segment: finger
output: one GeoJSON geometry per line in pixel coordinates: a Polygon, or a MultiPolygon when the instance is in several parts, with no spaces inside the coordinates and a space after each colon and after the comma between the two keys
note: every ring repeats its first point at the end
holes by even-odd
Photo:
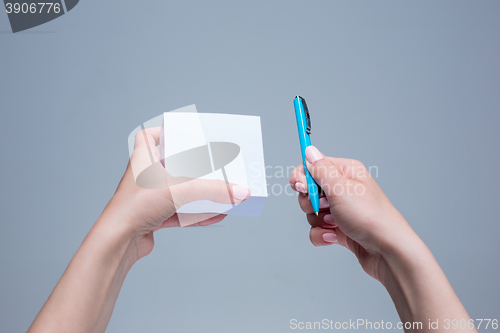
{"type": "MultiPolygon", "coordinates": [[[[156,127],[154,128],[149,128],[141,130],[136,134],[135,139],[134,150],[130,158],[130,165],[135,181],[144,171],[146,174],[142,176],[148,178],[154,178],[155,182],[157,180],[156,176],[157,172],[152,172],[158,169],[155,167],[149,168],[157,163],[160,164],[161,155],[159,151],[156,147],[159,143],[160,127],[156,127]],[[153,177],[148,174],[153,173],[153,177]]],[[[160,182],[162,187],[155,186],[154,188],[164,188],[163,180],[160,182]]]]}
{"type": "MultiPolygon", "coordinates": [[[[290,185],[295,191],[303,193],[307,193],[307,179],[305,175],[303,163],[299,165],[293,170],[289,180],[290,185]]],[[[319,195],[323,194],[321,191],[319,195]]],[[[324,154],[323,157],[325,157],[324,154]]]]}
{"type": "MultiPolygon", "coordinates": [[[[302,164],[298,166],[297,166],[292,173],[289,179],[289,183],[292,189],[300,193],[307,194],[307,179],[304,172],[304,168],[302,164]]],[[[325,195],[321,188],[320,187],[319,195],[320,197],[325,196],[325,195]]]]}
{"type": "Polygon", "coordinates": [[[175,214],[171,216],[166,220],[156,229],[153,231],[156,231],[160,229],[175,227],[179,227],[180,225],[179,220],[177,214],[175,214]]]}
{"type": "Polygon", "coordinates": [[[360,251],[362,251],[362,247],[356,242],[354,241],[343,232],[340,228],[336,228],[337,238],[337,244],[341,245],[341,246],[346,248],[353,253],[359,258],[360,251]]]}
{"type": "Polygon", "coordinates": [[[307,214],[313,214],[314,212],[314,210],[310,201],[309,198],[308,194],[299,193],[298,198],[299,205],[302,211],[307,214]]]}
{"type": "Polygon", "coordinates": [[[296,191],[302,193],[307,193],[307,185],[306,187],[307,182],[306,177],[304,172],[304,168],[303,164],[301,164],[295,168],[292,172],[291,177],[290,175],[289,181],[291,188],[296,191]]]}
{"type": "MultiPolygon", "coordinates": [[[[311,214],[315,213],[313,208],[308,194],[305,194],[299,193],[298,197],[299,203],[299,205],[303,211],[307,214],[311,214]]],[[[327,198],[324,196],[320,196],[319,201],[319,210],[322,211],[328,210],[330,209],[330,205],[327,198]]]]}
{"type": "Polygon", "coordinates": [[[217,215],[212,217],[194,224],[188,226],[206,226],[214,224],[222,221],[227,215],[228,214],[219,214],[217,215]]]}
{"type": "Polygon", "coordinates": [[[329,200],[343,194],[345,189],[347,189],[347,185],[348,179],[344,177],[336,166],[332,163],[331,159],[325,158],[323,154],[318,151],[316,147],[310,145],[306,150],[307,166],[311,175],[317,183],[323,190],[329,200]]]}
{"type": "Polygon", "coordinates": [[[218,180],[194,179],[192,180],[171,186],[170,189],[176,208],[191,202],[201,200],[207,200],[218,203],[227,204],[238,204],[250,197],[250,189],[234,184],[218,180]]]}
{"type": "Polygon", "coordinates": [[[135,139],[134,149],[140,148],[143,147],[155,147],[159,145],[160,143],[160,137],[161,127],[154,127],[152,128],[146,128],[140,131],[136,134],[135,139]]]}
{"type": "Polygon", "coordinates": [[[329,211],[320,211],[318,216],[315,215],[317,214],[308,214],[306,215],[308,222],[311,226],[312,227],[320,227],[326,229],[331,229],[337,227],[337,225],[329,211]]]}
{"type": "Polygon", "coordinates": [[[200,225],[200,223],[201,223],[216,217],[220,215],[219,213],[177,213],[178,218],[180,226],[183,227],[196,225],[200,225]]]}
{"type": "MultiPolygon", "coordinates": [[[[185,215],[193,215],[190,219],[193,223],[188,226],[204,226],[213,224],[222,221],[228,214],[213,214],[209,213],[203,214],[188,214],[184,213],[183,219],[188,217],[185,215]]],[[[179,227],[181,226],[177,212],[161,224],[162,225],[154,231],[161,229],[175,227],[179,227]]]]}
{"type": "Polygon", "coordinates": [[[337,236],[336,229],[326,229],[319,227],[312,227],[310,231],[310,239],[311,243],[315,246],[324,246],[333,244],[337,242],[337,236]]]}
{"type": "Polygon", "coordinates": [[[147,128],[140,131],[136,134],[135,138],[134,151],[132,154],[131,159],[136,155],[140,155],[139,160],[146,160],[151,162],[150,165],[160,160],[160,153],[156,147],[156,146],[160,144],[160,135],[161,127],[155,127],[153,128],[147,128]]]}

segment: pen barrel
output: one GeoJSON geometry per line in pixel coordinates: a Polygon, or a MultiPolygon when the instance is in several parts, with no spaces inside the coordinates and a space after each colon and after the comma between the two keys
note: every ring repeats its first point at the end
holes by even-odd
{"type": "Polygon", "coordinates": [[[308,171],[305,161],[304,162],[304,170],[306,177],[307,183],[307,187],[309,198],[313,208],[314,212],[318,212],[319,210],[319,187],[308,171]]]}
{"type": "Polygon", "coordinates": [[[306,156],[305,151],[311,144],[309,133],[307,133],[307,120],[304,108],[300,99],[297,96],[294,100],[294,105],[300,143],[305,176],[307,181],[307,187],[310,201],[315,212],[319,211],[319,191],[318,186],[310,174],[307,168],[306,163],[306,156]]]}
{"type": "Polygon", "coordinates": [[[295,113],[298,130],[299,139],[301,148],[302,158],[304,164],[306,159],[305,152],[306,148],[311,145],[311,143],[309,135],[306,131],[307,126],[307,122],[304,109],[300,100],[297,96],[294,100],[295,113]]]}

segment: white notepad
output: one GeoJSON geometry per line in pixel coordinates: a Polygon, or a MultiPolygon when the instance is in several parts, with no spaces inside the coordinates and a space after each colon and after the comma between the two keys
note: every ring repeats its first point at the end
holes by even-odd
{"type": "MultiPolygon", "coordinates": [[[[161,157],[161,162],[170,175],[176,177],[187,177],[187,181],[191,179],[216,179],[249,188],[252,192],[249,198],[238,204],[223,204],[205,200],[196,201],[183,205],[176,210],[182,227],[197,222],[193,214],[206,214],[206,218],[220,214],[226,214],[252,216],[260,216],[268,196],[265,168],[260,117],[243,115],[198,113],[194,104],[179,109],[165,113],[147,121],[130,133],[128,141],[130,156],[133,152],[136,134],[144,128],[161,127],[159,148],[161,157]]],[[[147,188],[166,188],[162,177],[157,179],[148,175],[142,179],[150,180],[146,184],[140,181],[141,176],[155,168],[148,168],[161,163],[151,155],[152,160],[138,160],[132,167],[135,179],[139,186],[147,188]]],[[[230,194],[228,189],[228,200],[230,194]]]]}
{"type": "Polygon", "coordinates": [[[177,210],[178,213],[219,213],[252,216],[259,216],[264,206],[268,196],[264,160],[260,117],[239,115],[202,113],[192,112],[194,106],[188,106],[190,112],[179,110],[164,113],[161,133],[160,146],[161,157],[166,169],[171,175],[202,179],[218,179],[249,188],[251,192],[251,197],[239,204],[222,204],[204,200],[196,201],[184,205],[177,210]]]}

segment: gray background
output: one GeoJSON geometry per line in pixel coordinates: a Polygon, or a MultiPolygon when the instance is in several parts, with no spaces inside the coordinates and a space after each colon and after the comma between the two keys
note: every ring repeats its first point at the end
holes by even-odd
{"type": "MultiPolygon", "coordinates": [[[[198,111],[261,115],[266,162],[270,176],[280,167],[301,163],[293,111],[293,97],[299,93],[307,99],[312,116],[313,143],[328,155],[355,158],[379,169],[378,183],[431,249],[473,318],[500,318],[498,212],[500,180],[499,166],[500,1],[365,1],[246,1],[111,1],[81,0],[70,13],[25,33],[11,34],[6,14],[0,14],[0,121],[1,125],[0,332],[25,332],[45,301],[83,239],[113,193],[127,165],[127,134],[142,122],[170,110],[196,102],[198,111]]],[[[261,218],[229,217],[217,227],[162,230],[156,234],[156,245],[151,255],[137,262],[127,277],[107,331],[113,332],[288,332],[290,318],[301,321],[365,319],[397,322],[398,317],[383,287],[364,273],[351,253],[339,247],[315,248],[308,242],[308,225],[293,196],[271,195],[261,218]]],[[[272,177],[268,184],[287,184],[287,178],[272,177]]]]}

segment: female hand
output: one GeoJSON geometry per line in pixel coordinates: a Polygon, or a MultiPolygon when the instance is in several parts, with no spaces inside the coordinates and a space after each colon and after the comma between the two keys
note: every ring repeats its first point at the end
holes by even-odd
{"type": "Polygon", "coordinates": [[[226,216],[222,214],[176,214],[177,209],[184,204],[198,200],[208,200],[219,203],[232,204],[240,203],[250,195],[249,189],[217,180],[190,179],[170,176],[160,162],[160,154],[156,147],[159,143],[160,127],[143,130],[136,135],[135,147],[124,175],[114,195],[95,224],[87,235],[45,304],[31,326],[28,332],[104,332],[111,316],[119,292],[128,272],[137,260],[151,252],[154,245],[153,233],[162,228],[184,225],[207,225],[221,221],[226,216]]]}
{"type": "MultiPolygon", "coordinates": [[[[427,323],[431,321],[444,322],[451,318],[471,324],[471,319],[430,251],[388,199],[360,161],[326,157],[313,146],[306,148],[307,167],[312,177],[323,190],[324,194],[320,199],[320,213],[318,217],[314,213],[306,191],[306,181],[303,166],[296,167],[290,178],[291,187],[299,192],[299,203],[311,226],[310,239],[315,246],[327,245],[337,243],[353,252],[365,271],[384,285],[392,298],[406,332],[435,332],[427,323]]],[[[477,332],[473,325],[458,329],[453,332],[477,332]]]]}
{"type": "Polygon", "coordinates": [[[125,173],[113,197],[105,209],[102,215],[107,222],[119,220],[120,228],[125,228],[134,235],[137,251],[137,260],[151,252],[154,244],[153,233],[159,229],[180,226],[205,226],[219,222],[225,218],[225,214],[210,213],[198,214],[176,213],[177,209],[184,204],[198,200],[208,200],[219,203],[228,204],[236,204],[242,202],[250,196],[250,189],[233,184],[229,184],[221,180],[190,179],[182,177],[172,177],[167,173],[160,160],[160,153],[156,147],[159,143],[160,127],[145,129],[137,133],[135,140],[135,146],[125,173]],[[114,218],[106,219],[107,215],[114,218]]]}
{"type": "Polygon", "coordinates": [[[290,184],[292,188],[299,192],[299,203],[301,208],[307,215],[307,219],[311,226],[310,239],[313,245],[322,246],[337,243],[353,252],[357,257],[364,270],[373,277],[380,280],[380,275],[385,265],[381,265],[381,256],[385,250],[391,246],[394,239],[412,238],[416,236],[403,217],[390,202],[378,185],[361,162],[349,159],[325,157],[317,148],[311,146],[306,149],[307,164],[309,172],[323,191],[320,197],[320,211],[318,217],[314,212],[307,193],[307,185],[303,165],[299,165],[290,176],[290,184]]]}

